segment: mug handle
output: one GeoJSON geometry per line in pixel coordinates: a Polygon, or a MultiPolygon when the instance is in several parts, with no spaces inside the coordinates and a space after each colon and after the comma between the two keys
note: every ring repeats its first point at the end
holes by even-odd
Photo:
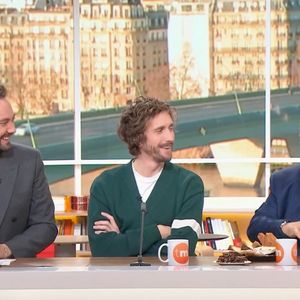
{"type": "Polygon", "coordinates": [[[168,257],[166,260],[164,260],[162,259],[161,255],[161,251],[164,246],[168,247],[168,244],[166,243],[164,243],[159,247],[158,252],[158,257],[161,262],[165,262],[165,263],[169,261],[168,257]]]}

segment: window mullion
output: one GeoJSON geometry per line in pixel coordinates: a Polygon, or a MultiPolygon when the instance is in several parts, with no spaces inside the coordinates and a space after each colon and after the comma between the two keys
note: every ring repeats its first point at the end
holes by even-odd
{"type": "Polygon", "coordinates": [[[74,168],[75,184],[75,195],[81,195],[81,116],[80,93],[80,89],[81,85],[80,80],[80,15],[79,2],[78,0],[74,0],[73,5],[73,17],[74,15],[73,24],[73,37],[74,41],[73,45],[74,57],[73,56],[74,64],[74,87],[73,85],[74,93],[74,152],[75,164],[74,168]]]}

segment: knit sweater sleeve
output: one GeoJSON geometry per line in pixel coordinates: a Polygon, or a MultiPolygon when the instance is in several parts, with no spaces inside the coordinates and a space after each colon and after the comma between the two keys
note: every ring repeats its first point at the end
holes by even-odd
{"type": "MultiPolygon", "coordinates": [[[[116,211],[112,212],[112,207],[103,187],[102,182],[97,181],[93,183],[91,190],[88,217],[88,233],[92,256],[131,256],[138,255],[139,251],[140,233],[140,226],[133,226],[123,230],[118,234],[115,232],[111,232],[96,234],[93,228],[94,221],[106,219],[99,213],[106,212],[114,216],[117,223],[116,211]]],[[[159,231],[156,224],[147,224],[144,228],[144,235],[143,248],[146,249],[156,242],[161,239],[159,231]]],[[[140,214],[137,214],[136,218],[140,219],[140,214]]],[[[118,225],[120,229],[121,224],[118,225]]]]}
{"type": "Polygon", "coordinates": [[[185,178],[182,185],[181,206],[176,215],[171,227],[171,234],[168,239],[189,239],[189,255],[195,255],[195,249],[199,234],[201,233],[200,225],[202,221],[202,215],[204,200],[204,188],[203,183],[200,177],[192,174],[185,178]]]}

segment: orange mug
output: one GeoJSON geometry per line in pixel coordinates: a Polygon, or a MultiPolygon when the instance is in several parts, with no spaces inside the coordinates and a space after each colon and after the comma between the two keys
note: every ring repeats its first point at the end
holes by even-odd
{"type": "Polygon", "coordinates": [[[185,266],[189,264],[189,241],[185,239],[171,239],[173,240],[168,240],[167,243],[164,243],[159,247],[158,252],[158,256],[159,260],[163,262],[167,262],[169,266],[185,266]],[[168,256],[165,260],[161,256],[161,251],[163,247],[167,247],[168,251],[167,250],[168,256]]]}
{"type": "Polygon", "coordinates": [[[293,265],[297,265],[297,239],[276,239],[276,245],[275,243],[276,251],[276,263],[279,265],[288,266],[293,265]]]}

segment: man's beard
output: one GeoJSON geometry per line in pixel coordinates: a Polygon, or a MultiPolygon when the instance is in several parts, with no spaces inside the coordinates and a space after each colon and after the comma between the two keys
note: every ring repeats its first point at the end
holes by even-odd
{"type": "Polygon", "coordinates": [[[3,144],[2,141],[3,137],[7,136],[6,135],[2,135],[4,136],[0,137],[0,151],[5,151],[9,150],[12,146],[11,142],[9,140],[3,144]]]}
{"type": "MultiPolygon", "coordinates": [[[[166,162],[171,160],[172,156],[172,150],[170,156],[167,157],[161,154],[160,151],[161,147],[163,147],[166,145],[162,145],[155,147],[146,145],[146,148],[145,146],[144,150],[148,155],[152,156],[155,161],[159,163],[161,163],[166,162]]],[[[172,149],[172,144],[167,144],[170,146],[171,146],[172,149]]]]}

